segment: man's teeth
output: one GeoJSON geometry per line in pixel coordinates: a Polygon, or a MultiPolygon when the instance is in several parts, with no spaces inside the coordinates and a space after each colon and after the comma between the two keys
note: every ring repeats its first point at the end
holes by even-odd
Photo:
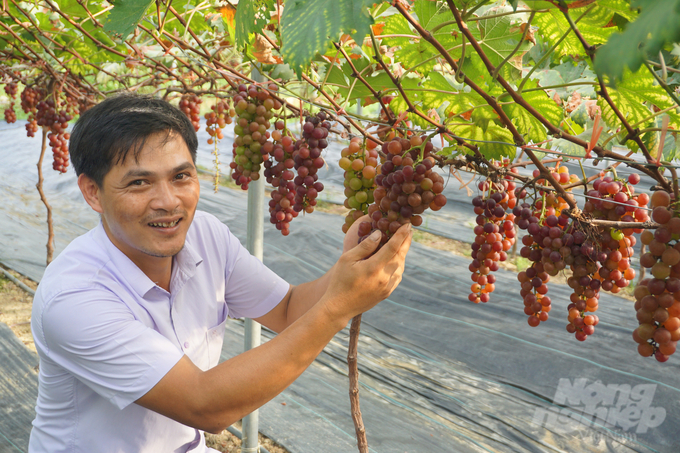
{"type": "Polygon", "coordinates": [[[178,220],[168,223],[150,223],[149,225],[153,227],[165,227],[163,228],[173,227],[179,222],[179,218],[178,220]]]}

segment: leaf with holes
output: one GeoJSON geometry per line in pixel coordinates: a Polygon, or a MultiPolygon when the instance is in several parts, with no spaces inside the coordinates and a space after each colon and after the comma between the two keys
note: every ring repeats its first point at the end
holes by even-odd
{"type": "Polygon", "coordinates": [[[272,0],[250,0],[248,1],[242,1],[238,3],[235,15],[235,26],[236,44],[239,49],[249,42],[249,34],[261,33],[263,29],[269,21],[269,11],[275,8],[272,0]]]}

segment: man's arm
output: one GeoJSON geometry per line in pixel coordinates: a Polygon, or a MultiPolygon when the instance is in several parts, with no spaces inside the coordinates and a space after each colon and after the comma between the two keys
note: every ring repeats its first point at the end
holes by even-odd
{"type": "Polygon", "coordinates": [[[324,295],[278,336],[262,345],[237,356],[205,372],[201,371],[185,356],[145,395],[135,402],[141,405],[189,426],[211,432],[218,432],[264,404],[290,385],[311,363],[337,332],[345,327],[351,318],[368,310],[387,297],[401,281],[405,257],[411,242],[410,225],[401,228],[384,247],[372,256],[379,243],[379,236],[366,240],[341,256],[323,284],[326,288],[324,295]]]}
{"type": "MultiPolygon", "coordinates": [[[[321,277],[310,282],[291,287],[281,302],[268,313],[254,320],[272,330],[279,333],[289,326],[319,301],[326,291],[330,280],[330,276],[334,269],[333,267],[321,277]]],[[[358,234],[358,225],[365,220],[369,220],[369,216],[363,216],[352,224],[345,236],[343,244],[343,254],[357,245],[359,237],[358,234]]]]}

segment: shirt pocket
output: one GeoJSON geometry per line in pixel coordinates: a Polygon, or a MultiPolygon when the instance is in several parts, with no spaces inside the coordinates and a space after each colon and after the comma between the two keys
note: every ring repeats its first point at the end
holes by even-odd
{"type": "Polygon", "coordinates": [[[206,333],[206,341],[208,352],[209,368],[216,366],[219,362],[222,348],[226,324],[228,319],[225,315],[225,319],[218,325],[209,329],[206,333]]]}

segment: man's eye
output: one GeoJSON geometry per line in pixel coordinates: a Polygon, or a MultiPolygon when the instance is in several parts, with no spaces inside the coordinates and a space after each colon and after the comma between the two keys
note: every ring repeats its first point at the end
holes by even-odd
{"type": "Polygon", "coordinates": [[[142,180],[135,180],[131,182],[130,185],[136,186],[140,186],[142,185],[144,181],[142,180]]]}
{"type": "Polygon", "coordinates": [[[177,179],[181,180],[186,178],[190,176],[186,173],[181,173],[177,175],[176,174],[176,179],[177,179]]]}

